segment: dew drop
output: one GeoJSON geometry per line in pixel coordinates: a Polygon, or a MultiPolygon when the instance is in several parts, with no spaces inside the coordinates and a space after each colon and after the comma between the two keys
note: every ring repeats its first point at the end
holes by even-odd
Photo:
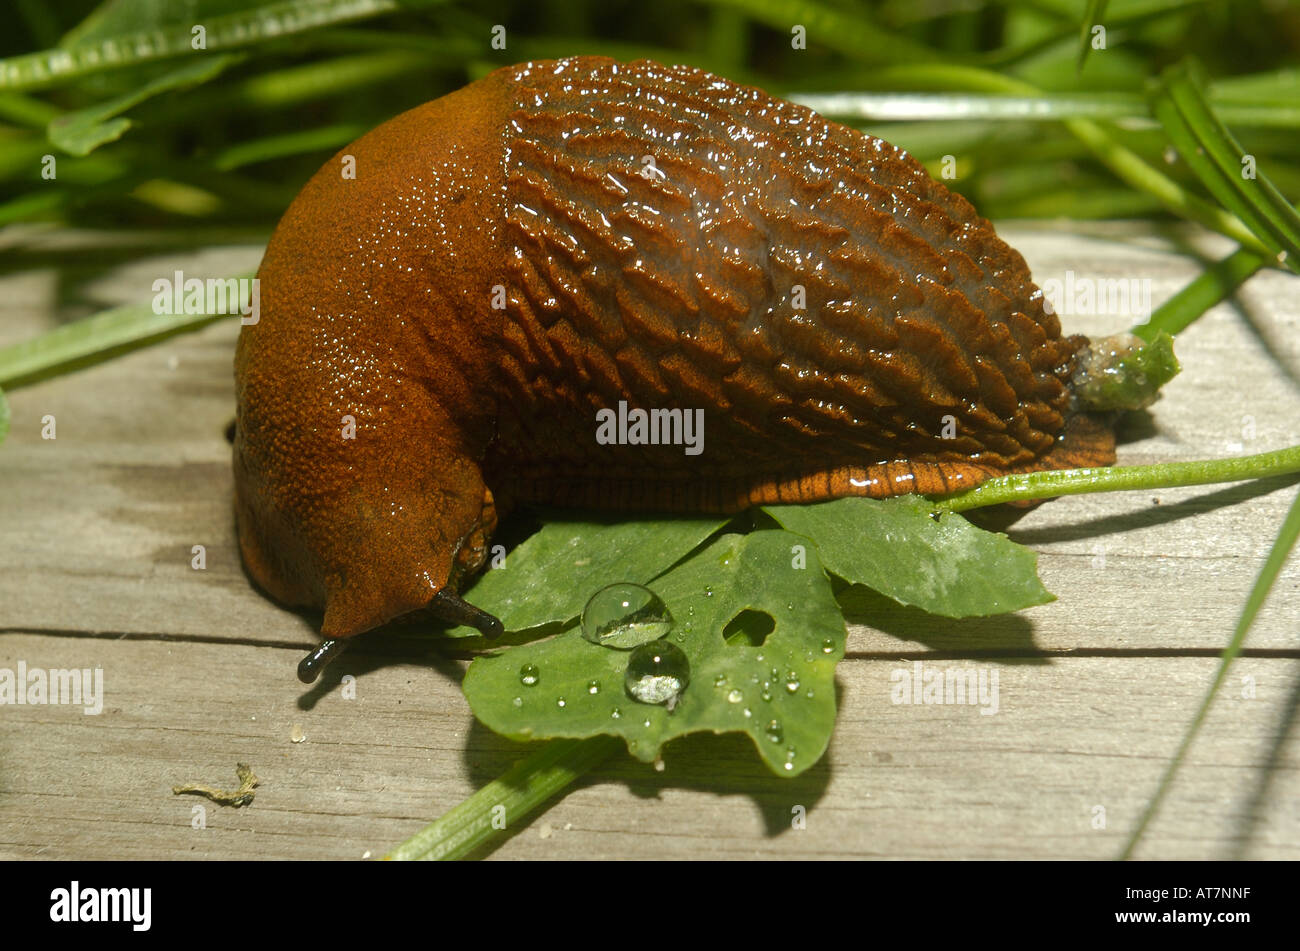
{"type": "Polygon", "coordinates": [[[599,681],[593,679],[588,682],[587,687],[588,693],[594,695],[600,693],[601,686],[599,681]]]}
{"type": "Polygon", "coordinates": [[[538,667],[533,664],[525,664],[520,669],[519,676],[520,682],[526,686],[534,686],[540,681],[540,672],[538,667]]]}
{"type": "Polygon", "coordinates": [[[522,698],[518,696],[514,697],[512,702],[515,707],[522,707],[522,698]]]}
{"type": "Polygon", "coordinates": [[[772,694],[766,689],[761,692],[760,696],[762,700],[766,702],[770,702],[772,698],[772,694]]]}
{"type": "Polygon", "coordinates": [[[583,611],[581,624],[583,637],[594,644],[624,650],[662,638],[672,630],[674,622],[671,613],[659,596],[644,586],[628,582],[623,582],[604,587],[592,595],[583,611]]]}
{"type": "Polygon", "coordinates": [[[674,698],[686,687],[690,680],[689,662],[684,652],[670,642],[646,643],[634,650],[630,656],[625,675],[625,684],[628,694],[640,702],[658,704],[665,703],[674,698]]]}
{"type": "Polygon", "coordinates": [[[743,695],[741,691],[733,688],[728,694],[727,698],[730,703],[740,703],[743,699],[743,695]]]}
{"type": "Polygon", "coordinates": [[[798,691],[801,684],[795,671],[790,671],[787,676],[785,686],[787,691],[792,694],[798,691]]]}
{"type": "Polygon", "coordinates": [[[727,681],[726,674],[717,674],[714,679],[714,687],[721,687],[725,685],[727,681]]]}
{"type": "Polygon", "coordinates": [[[765,732],[768,739],[775,743],[781,743],[784,737],[783,727],[779,720],[773,719],[766,724],[765,732]]]}
{"type": "Polygon", "coordinates": [[[557,707],[562,708],[566,707],[566,700],[562,697],[558,697],[556,703],[557,707]]]}
{"type": "Polygon", "coordinates": [[[822,641],[822,652],[826,654],[833,653],[835,645],[832,639],[828,638],[822,641]]]}
{"type": "Polygon", "coordinates": [[[744,717],[748,718],[752,718],[752,710],[749,708],[744,708],[743,713],[744,717]]]}
{"type": "Polygon", "coordinates": [[[611,711],[610,715],[612,719],[620,719],[622,716],[622,712],[620,708],[614,707],[611,711]]]}

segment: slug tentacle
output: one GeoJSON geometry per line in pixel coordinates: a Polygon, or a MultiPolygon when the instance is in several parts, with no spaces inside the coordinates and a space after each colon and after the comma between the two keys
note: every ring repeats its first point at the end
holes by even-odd
{"type": "Polygon", "coordinates": [[[443,619],[495,632],[500,624],[454,595],[484,561],[498,510],[525,503],[645,510],[734,512],[756,504],[959,491],[997,474],[1114,462],[1111,425],[1070,398],[1084,337],[1066,337],[1022,259],[962,197],[950,192],[904,151],[791,104],[691,68],[579,57],[510,67],[390,121],[348,147],[313,178],[279,224],[260,269],[263,319],[242,331],[236,365],[240,403],[235,465],[241,547],[252,577],[282,601],[324,608],[324,636],[344,638],[426,605],[443,619]],[[337,438],[345,416],[355,424],[355,439],[337,438]],[[356,177],[339,175],[351,157],[356,177]]]}

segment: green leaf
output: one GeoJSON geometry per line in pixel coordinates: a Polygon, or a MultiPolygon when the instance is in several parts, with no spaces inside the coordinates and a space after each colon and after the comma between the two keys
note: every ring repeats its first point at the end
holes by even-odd
{"type": "Polygon", "coordinates": [[[11,412],[4,390],[0,389],[0,444],[2,444],[7,436],[10,426],[11,412]]]}
{"type": "Polygon", "coordinates": [[[210,56],[203,56],[195,62],[163,74],[128,93],[58,117],[49,123],[48,132],[50,141],[70,154],[84,156],[103,144],[120,138],[131,125],[131,120],[119,117],[121,113],[150,98],[164,92],[193,86],[210,80],[241,57],[229,54],[210,56]]]}
{"type": "Polygon", "coordinates": [[[809,506],[767,506],[763,509],[786,528],[813,540],[827,569],[847,581],[863,584],[905,605],[913,605],[931,613],[949,617],[983,616],[1013,611],[1055,600],[1036,575],[1036,553],[1010,541],[1004,534],[988,532],[950,514],[932,518],[933,504],[918,496],[904,496],[883,500],[848,498],[809,506]]]}
{"type": "Polygon", "coordinates": [[[845,625],[830,584],[813,550],[799,563],[793,554],[807,539],[777,529],[742,535],[726,534],[652,585],[677,620],[676,628],[666,639],[686,653],[690,666],[689,681],[673,708],[638,702],[625,693],[624,676],[630,653],[589,643],[576,627],[549,639],[474,660],[464,680],[464,691],[476,715],[494,731],[516,739],[621,735],[633,756],[651,762],[669,739],[699,731],[748,733],[766,764],[780,776],[794,776],[811,766],[825,751],[835,720],[834,668],[844,653],[845,625]],[[774,626],[758,646],[739,636],[725,641],[723,632],[738,618],[751,619],[765,613],[774,626]],[[538,683],[529,687],[521,684],[520,669],[529,663],[538,669],[538,683]]]}
{"type": "Polygon", "coordinates": [[[1164,71],[1152,90],[1152,110],[1183,159],[1215,198],[1247,225],[1256,238],[1293,272],[1300,273],[1300,215],[1256,165],[1256,157],[1247,155],[1216,116],[1204,93],[1200,70],[1194,60],[1187,59],[1164,71]],[[1246,173],[1252,169],[1254,178],[1246,173]]]}
{"type": "MultiPolygon", "coordinates": [[[[499,617],[508,631],[517,632],[557,622],[568,622],[578,617],[592,593],[609,584],[626,581],[646,584],[680,560],[729,520],[725,518],[664,518],[622,522],[609,517],[552,521],[515,548],[500,567],[488,569],[463,595],[472,604],[499,617]]],[[[479,632],[466,626],[450,630],[451,636],[478,636],[479,632]]]]}

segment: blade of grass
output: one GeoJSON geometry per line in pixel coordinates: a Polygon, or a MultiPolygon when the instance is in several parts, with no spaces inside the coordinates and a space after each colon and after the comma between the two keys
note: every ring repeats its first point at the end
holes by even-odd
{"type": "Polygon", "coordinates": [[[1300,216],[1262,172],[1256,167],[1254,179],[1244,175],[1244,152],[1219,120],[1204,96],[1198,67],[1193,60],[1187,59],[1163,72],[1152,93],[1152,109],[1185,161],[1215,198],[1246,224],[1283,264],[1296,273],[1300,273],[1300,216]]]}
{"type": "Polygon", "coordinates": [[[1155,817],[1208,713],[1232,663],[1240,653],[1247,634],[1277,579],[1300,535],[1300,493],[1292,504],[1247,599],[1231,639],[1221,656],[1220,664],[1201,704],[1172,759],[1164,771],[1156,790],[1121,852],[1120,859],[1130,859],[1151,821],[1155,817]]]}
{"type": "MultiPolygon", "coordinates": [[[[1064,126],[1089,148],[1098,159],[1129,185],[1154,196],[1170,211],[1225,235],[1246,247],[1271,256],[1274,252],[1239,218],[1188,192],[1171,179],[1149,165],[1138,155],[1117,142],[1099,125],[1086,118],[1063,119],[1064,126]]],[[[914,84],[927,89],[953,87],[1026,96],[1037,96],[1041,92],[1032,85],[984,70],[960,65],[928,64],[922,66],[887,67],[877,71],[874,81],[892,84],[914,84]]]]}
{"type": "MultiPolygon", "coordinates": [[[[0,349],[0,386],[12,387],[36,381],[52,374],[79,367],[176,334],[199,329],[217,320],[231,318],[228,314],[157,315],[151,305],[128,305],[103,312],[30,339],[0,349]]],[[[249,279],[253,274],[245,273],[235,279],[249,279]]]]}
{"type": "MultiPolygon", "coordinates": [[[[193,53],[190,24],[181,24],[147,31],[130,32],[66,48],[57,48],[0,60],[0,89],[19,90],[50,85],[93,73],[193,53]]],[[[252,45],[270,38],[311,30],[327,25],[395,12],[415,0],[305,0],[287,0],[249,10],[212,17],[205,22],[207,51],[252,45]]]]}
{"type": "Polygon", "coordinates": [[[1154,311],[1147,321],[1132,328],[1131,332],[1145,341],[1151,341],[1162,331],[1175,336],[1207,311],[1230,295],[1251,276],[1268,263],[1267,259],[1252,251],[1239,249],[1232,254],[1211,265],[1197,278],[1154,311]]]}
{"type": "MultiPolygon", "coordinates": [[[[1006,95],[952,92],[951,93],[881,92],[791,92],[787,98],[827,116],[843,120],[862,119],[877,121],[941,121],[955,122],[971,120],[1048,122],[1071,118],[1105,119],[1124,123],[1128,128],[1157,126],[1145,97],[1135,93],[1108,91],[1081,93],[1044,92],[1037,95],[1006,95]]],[[[1215,103],[1215,112],[1227,121],[1281,128],[1300,128],[1300,107],[1288,102],[1260,103],[1215,103]]]]}
{"type": "Polygon", "coordinates": [[[1107,0],[1089,0],[1080,28],[1080,44],[1076,64],[1076,74],[1081,74],[1088,56],[1092,48],[1092,28],[1101,24],[1107,5],[1107,0]]]}
{"type": "Polygon", "coordinates": [[[202,58],[156,77],[127,93],[57,117],[48,124],[48,137],[50,142],[72,155],[85,156],[99,146],[120,138],[133,123],[130,119],[121,117],[121,113],[156,95],[169,91],[187,88],[206,82],[243,58],[232,53],[202,58]]]}
{"type": "Polygon", "coordinates": [[[598,736],[593,738],[549,742],[394,849],[386,858],[394,860],[455,860],[507,835],[511,828],[579,777],[624,747],[622,739],[612,736],[598,736]]]}
{"type": "Polygon", "coordinates": [[[809,0],[707,0],[709,6],[739,9],[749,17],[765,24],[783,34],[789,40],[796,25],[806,28],[808,43],[828,47],[858,60],[873,63],[925,62],[941,59],[945,54],[881,27],[860,7],[849,13],[809,0]]]}
{"type": "Polygon", "coordinates": [[[223,171],[229,171],[249,165],[292,155],[322,151],[331,153],[365,133],[369,129],[369,124],[342,123],[316,128],[297,131],[241,142],[219,152],[212,160],[213,166],[223,171]]]}

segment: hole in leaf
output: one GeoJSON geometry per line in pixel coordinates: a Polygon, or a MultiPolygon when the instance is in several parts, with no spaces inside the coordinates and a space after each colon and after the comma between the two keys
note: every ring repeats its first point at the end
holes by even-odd
{"type": "Polygon", "coordinates": [[[723,629],[723,636],[726,643],[732,646],[761,646],[775,627],[775,620],[769,613],[747,609],[737,614],[723,629]]]}

